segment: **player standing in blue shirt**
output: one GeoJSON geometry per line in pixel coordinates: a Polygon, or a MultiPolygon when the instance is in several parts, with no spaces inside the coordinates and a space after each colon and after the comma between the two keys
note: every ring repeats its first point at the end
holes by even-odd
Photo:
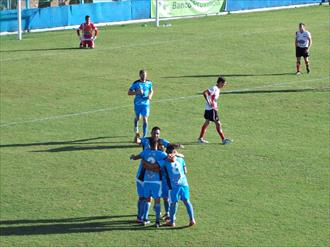
{"type": "MultiPolygon", "coordinates": [[[[187,171],[184,159],[180,157],[174,155],[170,161],[169,159],[163,160],[159,160],[158,164],[166,170],[169,178],[169,184],[170,189],[169,193],[170,197],[170,222],[166,223],[169,226],[175,227],[175,223],[176,215],[178,204],[178,200],[181,199],[185,205],[190,219],[189,226],[192,226],[196,224],[196,222],[194,218],[194,214],[193,207],[189,199],[190,199],[189,187],[186,175],[187,171]]],[[[168,155],[175,154],[175,149],[173,145],[169,145],[166,151],[168,155]]]]}
{"type": "Polygon", "coordinates": [[[139,143],[139,138],[140,136],[138,127],[138,123],[142,115],[143,123],[143,137],[145,137],[147,133],[148,129],[148,119],[150,111],[150,100],[152,99],[153,93],[152,86],[152,82],[149,80],[147,80],[147,71],[145,70],[140,70],[139,75],[140,79],[133,82],[128,91],[128,95],[133,95],[135,96],[134,101],[134,112],[135,110],[134,127],[135,135],[134,142],[139,143]]]}

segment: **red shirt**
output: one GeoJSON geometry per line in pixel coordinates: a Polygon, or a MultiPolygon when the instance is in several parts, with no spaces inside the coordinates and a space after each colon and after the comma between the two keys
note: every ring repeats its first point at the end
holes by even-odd
{"type": "Polygon", "coordinates": [[[93,37],[93,30],[97,30],[97,28],[94,24],[90,22],[89,24],[85,23],[82,23],[79,28],[80,31],[81,29],[83,33],[83,37],[87,39],[89,39],[93,37]]]}

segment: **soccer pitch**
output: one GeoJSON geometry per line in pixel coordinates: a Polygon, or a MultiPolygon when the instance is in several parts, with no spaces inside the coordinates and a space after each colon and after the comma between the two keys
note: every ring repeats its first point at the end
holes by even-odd
{"type": "MultiPolygon", "coordinates": [[[[70,31],[24,34],[21,42],[14,36],[2,36],[0,41],[1,69],[1,116],[0,127],[1,189],[0,193],[1,219],[1,246],[143,246],[305,247],[329,246],[329,200],[329,159],[330,108],[329,5],[285,10],[171,21],[172,27],[157,28],[150,24],[102,27],[94,50],[80,50],[75,31],[70,31]],[[133,98],[126,95],[130,84],[138,78],[138,71],[142,68],[148,69],[148,78],[153,81],[154,91],[149,122],[149,131],[154,125],[162,128],[161,137],[185,145],[185,149],[180,150],[185,156],[188,169],[188,177],[197,225],[189,228],[184,204],[179,204],[176,229],[138,226],[135,222],[137,199],[135,181],[138,162],[129,160],[130,154],[137,154],[142,150],[133,143],[133,98]],[[220,96],[220,115],[226,137],[235,140],[231,145],[222,146],[214,126],[210,125],[206,135],[209,144],[199,146],[196,142],[203,122],[204,102],[201,92],[214,84],[219,74],[224,75],[229,83],[220,96]],[[300,22],[304,22],[313,39],[311,51],[311,74],[306,74],[302,63],[302,76],[295,76],[294,34],[300,22]]],[[[150,219],[154,222],[153,211],[150,219]]]]}

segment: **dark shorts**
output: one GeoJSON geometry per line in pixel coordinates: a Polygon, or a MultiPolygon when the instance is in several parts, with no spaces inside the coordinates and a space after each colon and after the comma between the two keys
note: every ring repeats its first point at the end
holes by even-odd
{"type": "Polygon", "coordinates": [[[305,57],[303,58],[309,57],[309,52],[306,50],[309,48],[306,48],[296,47],[296,57],[305,57]]]}
{"type": "Polygon", "coordinates": [[[213,110],[205,110],[204,117],[207,120],[215,122],[220,120],[219,119],[218,112],[216,110],[212,109],[213,110]]]}

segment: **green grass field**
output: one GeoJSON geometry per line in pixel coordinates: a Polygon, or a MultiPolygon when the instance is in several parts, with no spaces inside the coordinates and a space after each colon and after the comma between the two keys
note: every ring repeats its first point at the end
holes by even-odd
{"type": "Polygon", "coordinates": [[[231,247],[321,247],[330,245],[329,234],[330,197],[329,154],[330,109],[329,6],[320,6],[286,10],[171,21],[172,26],[168,28],[157,28],[150,24],[145,27],[140,24],[101,28],[96,50],[79,50],[75,31],[68,31],[24,34],[21,42],[15,36],[2,36],[0,41],[1,69],[1,226],[1,246],[208,246],[231,247]],[[176,229],[144,227],[135,224],[136,205],[135,174],[139,163],[129,160],[130,154],[137,154],[142,150],[133,143],[133,97],[127,97],[127,90],[141,68],[146,68],[154,86],[154,96],[151,107],[150,127],[157,125],[162,128],[162,137],[174,142],[183,143],[188,170],[188,177],[197,225],[191,228],[186,227],[188,220],[184,206],[180,202],[176,229]],[[229,83],[220,98],[220,114],[226,136],[234,140],[234,145],[222,146],[213,125],[209,127],[206,138],[212,143],[200,146],[196,142],[203,121],[204,101],[201,92],[215,83],[218,74],[224,74],[229,83]],[[311,74],[295,75],[294,33],[302,20],[314,37],[311,52],[311,74]]]}

